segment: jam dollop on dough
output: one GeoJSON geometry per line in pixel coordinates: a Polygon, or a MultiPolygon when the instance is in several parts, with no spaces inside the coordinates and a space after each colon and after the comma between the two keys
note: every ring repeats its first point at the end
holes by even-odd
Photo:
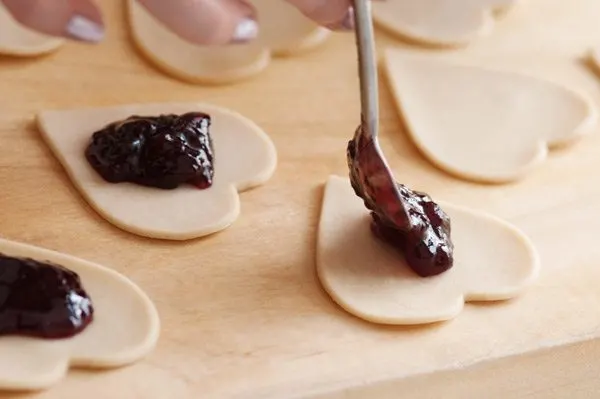
{"type": "Polygon", "coordinates": [[[423,277],[437,275],[451,268],[453,264],[453,245],[450,239],[451,224],[448,216],[427,194],[410,190],[410,189],[400,184],[396,185],[408,213],[411,226],[410,230],[403,230],[392,224],[375,212],[371,213],[373,219],[372,230],[377,236],[402,251],[410,267],[418,274],[423,277]]]}
{"type": "Polygon", "coordinates": [[[61,266],[46,262],[40,262],[32,259],[11,257],[0,253],[0,335],[22,335],[43,338],[67,338],[73,336],[82,331],[92,322],[94,310],[91,299],[82,286],[80,278],[76,273],[61,266]]]}
{"type": "Polygon", "coordinates": [[[213,145],[209,130],[211,123],[210,115],[198,112],[191,112],[180,115],[170,114],[151,117],[145,116],[131,116],[124,120],[115,122],[94,133],[85,153],[88,162],[105,180],[112,183],[127,182],[164,189],[174,189],[185,183],[191,184],[201,189],[209,188],[213,183],[214,169],[213,164],[214,160],[213,145]]]}
{"type": "MultiPolygon", "coordinates": [[[[453,244],[451,240],[451,222],[446,213],[426,194],[412,190],[401,184],[396,183],[390,175],[372,143],[359,141],[355,138],[348,143],[347,154],[351,183],[355,193],[363,200],[366,207],[371,211],[372,221],[371,228],[375,235],[402,252],[410,268],[421,277],[437,276],[453,267],[453,244]]],[[[357,134],[358,140],[365,136],[357,134]]]]}

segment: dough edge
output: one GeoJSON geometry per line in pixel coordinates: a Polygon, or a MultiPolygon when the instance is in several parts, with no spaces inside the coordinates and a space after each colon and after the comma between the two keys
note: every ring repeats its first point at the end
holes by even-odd
{"type": "Polygon", "coordinates": [[[0,45],[0,55],[19,57],[27,58],[31,58],[38,57],[50,54],[56,51],[61,48],[64,43],[64,41],[60,39],[50,39],[47,43],[43,45],[33,46],[29,47],[21,46],[10,47],[5,45],[4,46],[0,45]]]}
{"type": "Polygon", "coordinates": [[[35,381],[13,381],[9,383],[0,379],[0,389],[7,391],[19,391],[23,392],[44,390],[51,387],[67,376],[70,369],[93,369],[100,370],[113,369],[128,366],[140,360],[149,354],[156,346],[160,335],[161,325],[159,314],[154,304],[148,296],[138,285],[122,274],[112,269],[78,257],[61,252],[3,238],[0,238],[0,251],[10,256],[26,256],[39,261],[50,261],[71,269],[70,265],[76,264],[82,267],[98,270],[111,276],[111,278],[127,286],[136,297],[143,303],[150,321],[151,327],[144,341],[117,357],[111,356],[104,359],[83,360],[75,358],[63,359],[51,373],[47,373],[35,381]]]}
{"type": "Polygon", "coordinates": [[[224,230],[233,224],[240,215],[240,201],[239,194],[249,190],[267,182],[275,172],[277,164],[277,152],[274,144],[265,131],[260,128],[255,122],[235,111],[228,109],[204,103],[192,103],[171,102],[169,103],[156,103],[124,104],[120,106],[76,108],[40,111],[36,116],[36,121],[40,134],[59,162],[71,182],[86,202],[104,219],[115,226],[125,231],[142,237],[175,241],[183,241],[201,238],[224,230]],[[108,111],[130,106],[138,107],[158,107],[162,106],[171,107],[195,107],[208,113],[215,111],[234,118],[240,119],[263,143],[268,149],[271,163],[268,168],[251,180],[237,184],[231,183],[228,190],[230,196],[235,196],[234,208],[220,220],[209,226],[204,226],[196,230],[187,231],[183,233],[174,233],[170,231],[156,230],[147,230],[138,228],[110,215],[102,209],[92,196],[83,189],[78,179],[75,179],[62,154],[55,146],[52,140],[48,138],[46,126],[44,120],[45,115],[58,114],[65,112],[75,112],[79,110],[103,110],[108,111]]]}
{"type": "Polygon", "coordinates": [[[433,49],[445,49],[449,50],[467,47],[471,43],[476,40],[491,34],[496,23],[493,11],[486,10],[482,10],[482,22],[479,27],[475,30],[470,35],[460,38],[444,40],[438,37],[436,38],[413,32],[409,32],[400,28],[396,25],[387,21],[379,16],[378,7],[373,7],[373,20],[378,27],[398,40],[411,44],[433,49]]]}
{"type": "Polygon", "coordinates": [[[593,102],[589,96],[581,91],[555,81],[548,79],[536,77],[527,74],[511,71],[507,69],[488,66],[471,65],[467,62],[461,62],[454,60],[439,59],[434,56],[413,53],[395,48],[389,47],[384,50],[382,62],[382,70],[393,98],[398,113],[406,132],[417,149],[434,166],[452,176],[468,181],[481,184],[505,184],[521,180],[548,159],[550,151],[567,147],[574,144],[586,135],[591,133],[598,122],[598,112],[593,102]],[[540,139],[537,144],[537,150],[528,163],[522,165],[520,169],[513,173],[499,174],[493,176],[466,172],[439,160],[422,142],[418,134],[414,134],[414,129],[406,116],[401,95],[392,82],[393,66],[391,58],[400,53],[402,57],[430,58],[431,62],[442,63],[452,66],[471,68],[514,76],[525,77],[552,85],[577,98],[585,106],[587,115],[567,138],[561,141],[549,142],[540,139]]]}
{"type": "Polygon", "coordinates": [[[516,7],[521,0],[514,0],[511,4],[497,7],[482,8],[482,18],[480,26],[469,35],[462,38],[444,40],[438,37],[429,37],[415,33],[405,31],[392,23],[388,23],[385,18],[380,18],[379,5],[373,4],[373,20],[377,26],[395,38],[410,44],[419,45],[426,48],[453,49],[464,48],[476,40],[491,34],[496,24],[496,20],[503,18],[514,8],[516,7]]]}
{"type": "Polygon", "coordinates": [[[2,32],[8,32],[4,42],[0,42],[0,55],[15,57],[32,58],[49,54],[59,49],[64,44],[65,40],[61,38],[45,35],[34,31],[35,36],[41,39],[37,45],[30,45],[16,44],[8,40],[22,34],[26,36],[31,35],[31,30],[15,21],[14,19],[1,3],[0,6],[0,20],[8,19],[8,24],[4,26],[0,26],[0,37],[3,36],[2,32]]]}
{"type": "Polygon", "coordinates": [[[381,315],[373,315],[355,308],[340,295],[339,296],[335,290],[323,276],[322,248],[320,242],[323,220],[322,215],[324,208],[328,188],[331,182],[340,182],[348,179],[335,175],[330,175],[324,185],[324,192],[317,230],[316,247],[316,270],[318,279],[321,286],[335,304],[351,315],[375,324],[386,325],[414,326],[438,323],[449,321],[459,316],[467,303],[508,301],[520,295],[537,280],[541,270],[541,262],[539,254],[529,237],[515,226],[507,221],[488,213],[438,201],[441,206],[446,207],[450,206],[456,210],[488,220],[500,226],[518,237],[532,260],[531,271],[527,279],[522,280],[520,285],[494,292],[475,292],[459,295],[451,309],[443,310],[438,313],[404,318],[388,317],[381,315]]]}
{"type": "Polygon", "coordinates": [[[127,0],[126,9],[126,17],[133,43],[140,53],[153,65],[158,69],[169,76],[192,84],[214,86],[230,84],[240,82],[254,77],[264,71],[270,64],[273,57],[289,57],[313,50],[324,42],[330,36],[331,32],[325,28],[317,27],[312,34],[285,49],[263,49],[253,62],[247,64],[231,70],[226,73],[210,76],[200,76],[188,73],[172,66],[154,54],[143,44],[144,40],[140,36],[138,30],[133,27],[133,0],[127,0]]]}

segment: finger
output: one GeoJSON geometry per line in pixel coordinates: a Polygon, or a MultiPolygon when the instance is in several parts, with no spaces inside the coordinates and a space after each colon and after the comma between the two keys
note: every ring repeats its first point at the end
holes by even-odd
{"type": "Polygon", "coordinates": [[[183,39],[196,44],[207,45],[217,45],[246,42],[255,39],[258,34],[258,25],[256,21],[254,8],[247,1],[237,0],[140,0],[138,1],[161,22],[173,32],[183,39]]]}
{"type": "Polygon", "coordinates": [[[321,25],[336,30],[350,30],[354,28],[354,18],[353,9],[349,0],[286,0],[300,10],[301,12],[321,25]]]}
{"type": "Polygon", "coordinates": [[[104,36],[104,26],[101,14],[99,10],[92,0],[0,0],[12,16],[21,24],[39,32],[54,36],[59,36],[81,41],[94,43],[102,40],[104,36]]]}

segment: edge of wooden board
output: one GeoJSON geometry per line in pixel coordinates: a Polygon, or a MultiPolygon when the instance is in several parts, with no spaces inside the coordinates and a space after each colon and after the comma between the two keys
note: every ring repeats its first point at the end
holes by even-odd
{"type": "Polygon", "coordinates": [[[311,399],[396,399],[400,397],[404,399],[456,399],[475,398],[498,399],[559,399],[570,398],[574,399],[597,398],[600,387],[600,377],[598,373],[597,362],[600,357],[600,340],[587,340],[582,342],[549,348],[523,354],[483,362],[461,369],[450,370],[341,390],[307,397],[311,399]]]}

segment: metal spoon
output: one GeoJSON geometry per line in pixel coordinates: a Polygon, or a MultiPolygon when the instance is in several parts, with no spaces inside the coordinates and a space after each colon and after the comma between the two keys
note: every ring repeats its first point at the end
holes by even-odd
{"type": "Polygon", "coordinates": [[[354,14],[356,30],[356,39],[358,51],[361,105],[361,124],[356,131],[353,139],[348,143],[347,158],[352,186],[356,194],[363,199],[367,208],[374,212],[384,221],[401,230],[407,230],[411,229],[411,223],[397,187],[396,182],[378,143],[379,113],[377,67],[370,0],[354,0],[354,14]]]}
{"type": "Polygon", "coordinates": [[[360,85],[362,122],[365,128],[363,130],[365,135],[369,135],[373,139],[377,138],[379,124],[378,123],[379,114],[378,91],[377,66],[375,51],[375,45],[371,11],[371,4],[369,0],[354,0],[354,17],[356,29],[355,31],[359,64],[359,71],[360,85]]]}

